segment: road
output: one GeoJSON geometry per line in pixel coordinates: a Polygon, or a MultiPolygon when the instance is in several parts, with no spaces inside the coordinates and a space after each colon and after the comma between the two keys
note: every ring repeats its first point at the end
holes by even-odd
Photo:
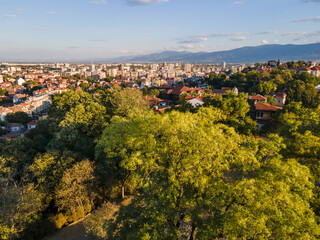
{"type": "Polygon", "coordinates": [[[43,240],[90,240],[92,239],[87,236],[86,237],[85,229],[83,225],[83,219],[80,220],[67,226],[48,236],[42,239],[43,240]]]}

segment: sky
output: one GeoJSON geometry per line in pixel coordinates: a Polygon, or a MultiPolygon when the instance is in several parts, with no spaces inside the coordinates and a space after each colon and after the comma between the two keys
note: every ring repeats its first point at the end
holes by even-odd
{"type": "Polygon", "coordinates": [[[247,46],[254,46],[266,44],[302,44],[320,42],[320,0],[0,0],[0,61],[22,61],[73,60],[103,58],[138,55],[171,50],[196,52],[201,51],[211,52],[232,49],[247,46]]]}

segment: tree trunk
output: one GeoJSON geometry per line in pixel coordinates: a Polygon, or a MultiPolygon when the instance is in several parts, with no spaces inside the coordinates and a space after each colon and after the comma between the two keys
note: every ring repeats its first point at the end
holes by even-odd
{"type": "Polygon", "coordinates": [[[197,227],[195,223],[193,221],[192,226],[192,230],[190,235],[189,240],[195,240],[196,238],[196,233],[197,227]]]}
{"type": "Polygon", "coordinates": [[[122,188],[122,199],[126,198],[125,197],[125,187],[123,183],[122,188]]]}
{"type": "Polygon", "coordinates": [[[183,214],[182,212],[176,224],[176,227],[179,228],[180,228],[180,226],[185,216],[184,212],[183,214]]]}

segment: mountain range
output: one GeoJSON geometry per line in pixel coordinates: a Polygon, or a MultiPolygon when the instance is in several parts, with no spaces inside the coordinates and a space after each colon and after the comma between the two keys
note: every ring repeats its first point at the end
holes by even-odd
{"type": "Polygon", "coordinates": [[[271,60],[291,61],[292,60],[320,60],[320,43],[315,43],[311,44],[297,45],[290,44],[286,45],[274,44],[265,45],[249,47],[243,47],[231,50],[212,52],[201,52],[173,51],[167,51],[145,55],[132,56],[128,56],[109,59],[95,59],[95,62],[131,62],[142,63],[165,62],[178,62],[199,63],[197,64],[206,63],[206,64],[213,63],[219,63],[224,61],[230,63],[246,63],[265,62],[271,60]]]}

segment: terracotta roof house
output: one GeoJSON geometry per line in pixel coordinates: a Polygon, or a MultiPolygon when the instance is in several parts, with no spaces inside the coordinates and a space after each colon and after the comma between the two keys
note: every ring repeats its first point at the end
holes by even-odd
{"type": "Polygon", "coordinates": [[[176,87],[167,91],[167,95],[172,99],[176,99],[177,100],[181,94],[186,93],[188,95],[194,92],[201,96],[204,92],[204,90],[199,88],[191,88],[184,86],[182,87],[176,87]]]}
{"type": "Polygon", "coordinates": [[[286,100],[287,94],[282,92],[279,92],[274,95],[274,96],[278,104],[283,105],[285,104],[286,100]]]}
{"type": "Polygon", "coordinates": [[[37,121],[35,120],[33,120],[27,124],[27,129],[29,130],[35,128],[37,124],[37,121]]]}
{"type": "Polygon", "coordinates": [[[8,123],[7,125],[7,129],[11,132],[17,132],[21,131],[24,127],[22,124],[18,123],[8,123]]]}
{"type": "Polygon", "coordinates": [[[203,102],[201,97],[187,97],[185,98],[194,108],[198,108],[198,107],[203,105],[205,103],[203,102]]]}
{"type": "Polygon", "coordinates": [[[252,96],[248,96],[248,100],[253,100],[259,102],[267,102],[267,98],[259,94],[258,95],[252,96]]]}
{"type": "Polygon", "coordinates": [[[225,96],[227,91],[230,91],[234,93],[239,94],[239,92],[237,88],[235,86],[234,88],[228,87],[223,87],[220,89],[213,89],[212,92],[213,96],[217,95],[221,95],[225,96]]]}
{"type": "Polygon", "coordinates": [[[275,112],[282,109],[281,107],[275,106],[267,103],[254,101],[256,102],[250,103],[250,108],[249,115],[252,119],[257,121],[258,126],[259,130],[268,122],[273,119],[275,112]]]}

